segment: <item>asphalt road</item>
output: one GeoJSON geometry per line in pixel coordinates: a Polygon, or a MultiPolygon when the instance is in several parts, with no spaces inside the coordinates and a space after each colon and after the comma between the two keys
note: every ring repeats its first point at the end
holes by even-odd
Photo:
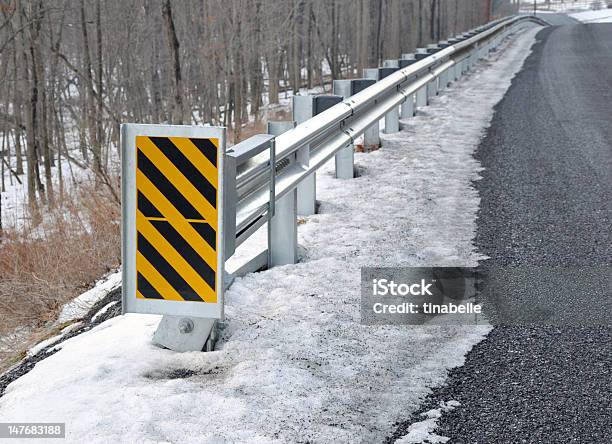
{"type": "MultiPolygon", "coordinates": [[[[478,150],[477,156],[485,168],[482,181],[476,183],[482,199],[476,240],[479,250],[490,257],[482,266],[494,278],[497,273],[506,273],[517,279],[505,287],[491,310],[497,325],[486,340],[476,346],[468,355],[464,366],[451,371],[447,385],[436,390],[423,404],[421,412],[437,407],[441,401],[457,400],[462,406],[443,415],[436,433],[451,438],[451,443],[612,443],[612,326],[610,310],[610,266],[612,262],[612,24],[552,26],[539,32],[531,54],[502,101],[497,105],[492,124],[478,150]],[[554,285],[541,287],[537,277],[542,275],[550,276],[555,283],[567,284],[570,292],[554,285]],[[530,297],[537,301],[539,309],[530,309],[530,297]],[[517,317],[507,317],[507,307],[517,317]]],[[[394,438],[403,436],[410,424],[424,419],[417,414],[399,426],[394,438]]]]}
{"type": "Polygon", "coordinates": [[[536,12],[536,16],[546,21],[550,24],[554,26],[567,25],[575,24],[579,23],[579,21],[565,14],[561,13],[550,13],[536,12]]]}

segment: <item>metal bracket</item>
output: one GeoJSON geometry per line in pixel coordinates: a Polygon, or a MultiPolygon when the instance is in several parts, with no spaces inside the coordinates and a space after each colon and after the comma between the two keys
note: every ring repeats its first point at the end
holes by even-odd
{"type": "Polygon", "coordinates": [[[275,139],[271,139],[269,143],[269,153],[270,183],[270,194],[269,203],[268,220],[271,220],[275,213],[275,193],[276,171],[276,158],[275,139]]]}
{"type": "Polygon", "coordinates": [[[217,337],[217,319],[166,315],[163,316],[153,337],[153,343],[177,352],[202,351],[213,351],[217,337]]]}
{"type": "MultiPolygon", "coordinates": [[[[270,179],[269,200],[268,213],[267,217],[268,221],[268,237],[270,237],[270,229],[272,223],[272,219],[275,214],[276,204],[276,197],[275,193],[276,183],[276,159],[275,138],[270,140],[269,145],[269,157],[270,179]]],[[[272,262],[272,253],[271,248],[267,248],[267,263],[269,267],[272,262]]]]}

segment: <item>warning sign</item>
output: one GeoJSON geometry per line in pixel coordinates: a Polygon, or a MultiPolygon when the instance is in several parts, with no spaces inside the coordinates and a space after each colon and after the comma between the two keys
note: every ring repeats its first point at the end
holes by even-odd
{"type": "Polygon", "coordinates": [[[223,263],[221,243],[221,195],[224,130],[220,128],[144,125],[124,125],[122,129],[123,161],[123,222],[124,312],[133,312],[222,318],[222,293],[223,263]]]}

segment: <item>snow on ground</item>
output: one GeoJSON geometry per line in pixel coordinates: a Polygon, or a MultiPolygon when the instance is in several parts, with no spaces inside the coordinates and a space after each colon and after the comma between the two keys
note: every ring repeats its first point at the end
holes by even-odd
{"type": "MultiPolygon", "coordinates": [[[[592,9],[597,0],[541,0],[536,0],[537,6],[537,13],[553,13],[586,10],[592,9]]],[[[520,11],[529,13],[533,12],[533,1],[522,1],[520,11]]],[[[604,3],[602,0],[599,5],[604,3]]]]}
{"type": "Polygon", "coordinates": [[[155,347],[150,341],[160,317],[145,315],[125,315],[105,322],[90,331],[59,344],[57,353],[38,363],[32,371],[11,384],[0,401],[0,416],[3,421],[51,421],[67,423],[67,442],[111,443],[197,442],[378,442],[393,431],[394,423],[414,412],[431,387],[443,383],[447,369],[462,364],[467,351],[489,331],[487,326],[462,327],[366,326],[359,324],[360,267],[367,265],[410,266],[445,265],[470,266],[482,258],[472,245],[479,199],[470,182],[478,179],[481,168],[472,155],[494,111],[534,41],[534,29],[521,34],[508,49],[495,54],[496,64],[486,64],[404,125],[403,132],[383,137],[384,147],[375,153],[355,155],[360,177],[342,182],[333,178],[333,161],[317,175],[321,214],[308,217],[300,227],[299,241],[304,247],[304,261],[236,279],[226,296],[226,319],[217,351],[206,353],[177,353],[155,347]]]}
{"type": "Polygon", "coordinates": [[[612,23],[612,9],[601,9],[603,10],[591,11],[586,11],[573,14],[570,14],[570,16],[584,23],[612,23]]]}
{"type": "Polygon", "coordinates": [[[403,437],[395,442],[397,444],[416,444],[425,442],[430,444],[439,443],[446,443],[450,438],[437,435],[433,432],[437,427],[437,421],[442,415],[444,413],[452,410],[461,404],[457,401],[452,400],[450,401],[441,403],[440,408],[430,410],[422,414],[425,419],[415,423],[410,426],[407,434],[403,437]]]}
{"type": "Polygon", "coordinates": [[[64,305],[56,323],[63,324],[79,319],[86,315],[89,311],[96,303],[107,295],[111,291],[117,288],[121,285],[121,271],[116,271],[103,278],[93,287],[70,302],[64,305]]]}

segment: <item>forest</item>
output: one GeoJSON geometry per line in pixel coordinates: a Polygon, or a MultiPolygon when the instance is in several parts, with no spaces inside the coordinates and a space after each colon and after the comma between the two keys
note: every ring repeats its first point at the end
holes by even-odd
{"type": "Polygon", "coordinates": [[[290,120],[289,97],[300,92],[329,92],[332,79],[360,77],[363,68],[379,66],[384,59],[396,58],[421,46],[444,39],[518,10],[518,1],[510,0],[87,0],[0,0],[0,191],[0,313],[6,321],[0,327],[0,335],[18,326],[39,326],[69,298],[89,287],[98,277],[120,266],[120,192],[119,125],[125,123],[207,124],[227,127],[230,144],[264,131],[266,120],[290,120]]]}

